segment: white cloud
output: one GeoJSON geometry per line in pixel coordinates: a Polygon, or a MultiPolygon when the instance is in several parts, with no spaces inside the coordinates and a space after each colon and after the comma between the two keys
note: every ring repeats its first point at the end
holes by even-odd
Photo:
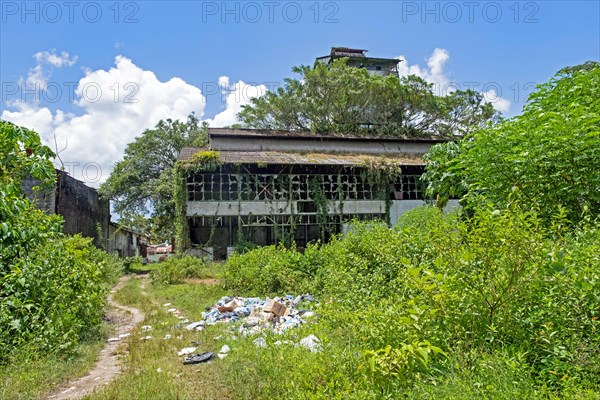
{"type": "Polygon", "coordinates": [[[51,73],[45,66],[51,66],[55,68],[69,67],[74,65],[77,60],[77,56],[71,57],[68,52],[63,50],[59,55],[54,48],[49,51],[42,51],[35,53],[33,57],[36,61],[36,65],[28,71],[27,78],[20,78],[20,84],[25,85],[28,90],[34,90],[38,92],[44,91],[46,90],[51,73]]]}
{"type": "Polygon", "coordinates": [[[51,49],[50,51],[44,51],[36,53],[34,56],[38,64],[48,64],[58,68],[65,66],[73,66],[76,62],[78,57],[76,56],[71,57],[68,52],[63,50],[60,54],[57,54],[55,49],[51,49]]]}
{"type": "Polygon", "coordinates": [[[71,172],[74,177],[96,186],[107,178],[114,163],[121,159],[126,145],[147,128],[153,128],[159,120],[167,118],[185,120],[191,112],[195,112],[199,118],[203,116],[205,105],[205,99],[199,88],[188,84],[179,78],[173,78],[165,82],[160,82],[153,72],[141,69],[128,58],[117,56],[114,67],[107,70],[86,71],[86,75],[79,81],[75,91],[76,95],[76,105],[83,109],[83,114],[78,116],[65,113],[61,110],[52,111],[47,108],[20,102],[9,103],[13,111],[3,111],[1,118],[36,130],[47,145],[54,149],[54,135],[59,149],[66,148],[60,153],[60,157],[65,164],[78,163],[71,172]],[[102,170],[102,176],[97,176],[98,168],[102,170]]]}
{"type": "Polygon", "coordinates": [[[223,89],[223,94],[225,97],[225,110],[219,113],[212,119],[208,119],[209,125],[213,127],[222,127],[229,126],[238,122],[237,118],[237,114],[242,110],[242,106],[249,104],[252,98],[259,97],[265,94],[267,90],[266,85],[256,85],[248,84],[240,80],[236,83],[230,86],[228,77],[223,76],[218,79],[219,84],[223,89]]]}
{"type": "MultiPolygon", "coordinates": [[[[461,87],[460,83],[452,81],[444,69],[446,64],[450,58],[449,52],[445,49],[439,48],[435,48],[433,52],[427,60],[427,67],[422,67],[417,64],[410,65],[407,59],[403,56],[395,57],[403,61],[398,64],[398,72],[400,76],[416,75],[433,84],[434,93],[438,95],[446,95],[461,87]]],[[[503,113],[507,113],[510,109],[511,104],[510,101],[497,95],[496,91],[492,89],[483,93],[486,100],[492,103],[495,109],[503,113]]],[[[480,88],[486,84],[481,84],[480,88]]],[[[466,85],[463,89],[467,89],[466,85]]]]}
{"type": "Polygon", "coordinates": [[[511,107],[511,103],[508,99],[498,96],[496,90],[491,89],[483,93],[485,101],[492,103],[494,108],[499,111],[503,113],[508,113],[511,107]]]}

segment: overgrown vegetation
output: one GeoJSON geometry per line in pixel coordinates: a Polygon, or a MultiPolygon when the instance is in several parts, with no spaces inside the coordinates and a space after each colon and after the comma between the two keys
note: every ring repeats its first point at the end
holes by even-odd
{"type": "Polygon", "coordinates": [[[17,353],[31,355],[42,351],[46,353],[65,353],[73,349],[79,343],[99,333],[108,285],[116,281],[121,269],[121,261],[94,247],[90,240],[78,236],[70,237],[62,234],[60,217],[46,215],[23,197],[21,190],[21,178],[28,176],[38,179],[44,184],[54,180],[54,169],[49,159],[54,154],[42,144],[37,133],[0,120],[0,293],[0,363],[6,363],[17,353]]]}
{"type": "Polygon", "coordinates": [[[427,157],[427,171],[424,178],[429,182],[428,191],[431,196],[444,198],[463,196],[462,203],[465,207],[474,206],[480,196],[500,206],[504,205],[512,198],[518,197],[525,208],[537,208],[544,220],[549,221],[563,212],[571,222],[581,221],[587,215],[600,215],[600,117],[600,63],[590,62],[579,66],[566,68],[558,72],[549,82],[539,85],[531,95],[522,115],[485,129],[479,130],[457,143],[450,143],[434,146],[427,157]]]}
{"type": "Polygon", "coordinates": [[[356,223],[345,237],[338,237],[326,244],[308,247],[304,253],[281,247],[267,247],[232,257],[227,264],[223,283],[235,293],[258,294],[310,292],[320,299],[318,324],[304,326],[293,339],[312,332],[324,341],[324,352],[316,354],[271,345],[267,351],[244,345],[229,365],[237,384],[233,386],[237,398],[474,398],[600,398],[600,371],[597,360],[600,356],[600,240],[598,163],[600,146],[600,69],[595,62],[564,70],[533,93],[521,116],[475,132],[464,140],[433,148],[428,157],[429,192],[442,206],[449,197],[462,196],[462,211],[445,215],[436,207],[424,207],[405,214],[393,230],[382,223],[356,223]],[[284,379],[277,379],[280,370],[287,371],[284,379]],[[259,379],[262,385],[251,385],[259,379]]]}
{"type": "Polygon", "coordinates": [[[216,269],[212,264],[206,262],[199,258],[188,255],[176,255],[158,264],[157,268],[151,272],[151,277],[154,282],[160,284],[177,284],[182,283],[187,279],[197,278],[195,279],[215,278],[217,274],[216,269]]]}
{"type": "MultiPolygon", "coordinates": [[[[598,365],[595,361],[600,355],[600,295],[600,234],[597,224],[590,223],[567,234],[558,223],[553,231],[546,231],[535,213],[526,213],[513,206],[505,209],[480,209],[469,219],[454,214],[444,215],[432,206],[408,213],[392,231],[384,224],[356,224],[346,237],[337,239],[319,248],[311,246],[304,254],[284,248],[268,247],[235,256],[228,263],[223,283],[234,292],[258,294],[311,292],[321,299],[319,324],[312,329],[326,342],[329,361],[319,384],[297,387],[291,384],[277,391],[284,398],[301,398],[309,393],[323,398],[329,389],[336,393],[361,393],[352,398],[393,397],[394,393],[418,391],[420,381],[440,385],[453,373],[466,378],[472,369],[486,368],[479,357],[506,368],[501,372],[511,376],[524,372],[535,393],[551,393],[575,387],[592,390],[600,385],[598,365]]],[[[270,366],[254,356],[251,361],[258,370],[269,370],[270,366]]],[[[278,354],[291,364],[293,355],[278,354]]],[[[267,391],[250,393],[264,398],[267,391]]],[[[307,360],[307,368],[315,366],[307,360]]]]}

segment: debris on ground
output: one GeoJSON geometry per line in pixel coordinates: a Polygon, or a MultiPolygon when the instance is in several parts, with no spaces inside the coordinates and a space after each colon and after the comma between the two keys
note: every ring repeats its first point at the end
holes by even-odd
{"type": "Polygon", "coordinates": [[[152,336],[145,336],[139,339],[142,341],[151,340],[152,338],[152,336]]]}
{"type": "Polygon", "coordinates": [[[202,313],[203,320],[191,323],[185,327],[189,330],[202,330],[208,325],[214,325],[218,323],[224,323],[242,321],[238,334],[245,336],[258,334],[265,330],[280,334],[291,328],[299,326],[308,318],[314,316],[313,311],[298,309],[297,305],[303,301],[311,302],[315,299],[307,293],[296,297],[288,296],[270,299],[234,297],[223,297],[211,308],[206,312],[202,313]]]}
{"type": "Polygon", "coordinates": [[[231,349],[230,348],[227,344],[223,345],[218,355],[217,355],[219,359],[223,359],[226,358],[231,349]]]}
{"type": "Polygon", "coordinates": [[[184,348],[178,352],[178,356],[180,356],[194,353],[195,352],[197,348],[195,347],[186,347],[184,348]]]}
{"type": "Polygon", "coordinates": [[[196,364],[211,361],[214,357],[214,353],[212,352],[204,352],[206,353],[201,353],[190,356],[184,358],[183,363],[185,365],[196,364]]]}
{"type": "Polygon", "coordinates": [[[322,351],[322,345],[320,339],[317,338],[314,334],[310,334],[310,335],[300,340],[299,345],[299,346],[304,347],[311,351],[312,352],[318,352],[322,351]]]}

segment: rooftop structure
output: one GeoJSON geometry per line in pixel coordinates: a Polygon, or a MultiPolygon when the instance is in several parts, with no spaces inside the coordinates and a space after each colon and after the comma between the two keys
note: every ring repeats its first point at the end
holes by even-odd
{"type": "Polygon", "coordinates": [[[361,68],[366,68],[368,72],[375,75],[386,76],[392,74],[397,74],[397,64],[402,61],[397,59],[368,57],[366,56],[367,50],[342,47],[332,47],[329,55],[320,57],[319,56],[316,60],[330,65],[334,60],[342,58],[348,58],[347,65],[352,67],[361,68]]]}

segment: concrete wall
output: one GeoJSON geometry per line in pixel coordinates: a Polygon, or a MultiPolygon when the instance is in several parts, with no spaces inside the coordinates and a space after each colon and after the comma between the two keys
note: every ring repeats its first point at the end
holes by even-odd
{"type": "MultiPolygon", "coordinates": [[[[398,201],[393,201],[390,210],[390,223],[392,226],[396,225],[399,217],[403,214],[413,209],[426,204],[423,200],[396,200],[398,201]]],[[[444,209],[444,212],[450,212],[459,208],[458,200],[449,200],[448,203],[444,209]]]]}
{"type": "Polygon", "coordinates": [[[41,183],[38,180],[27,178],[22,181],[21,188],[25,196],[36,205],[36,207],[49,214],[56,214],[56,187],[54,184],[51,188],[44,190],[35,190],[33,189],[41,183]]]}
{"type": "MultiPolygon", "coordinates": [[[[244,201],[240,202],[234,201],[189,201],[187,204],[187,217],[200,216],[226,216],[249,215],[283,215],[300,214],[298,210],[297,201],[288,202],[286,201],[265,201],[244,201]]],[[[381,200],[345,200],[343,203],[343,210],[344,214],[381,214],[385,213],[385,202],[381,200]]],[[[342,204],[338,201],[328,201],[328,210],[330,214],[335,214],[339,213],[342,204]]]]}
{"type": "Polygon", "coordinates": [[[79,233],[87,237],[97,238],[97,226],[100,225],[102,232],[106,232],[110,216],[108,201],[101,200],[96,190],[87,186],[82,182],[75,179],[63,172],[59,172],[56,186],[56,213],[61,215],[64,219],[63,231],[68,234],[75,234],[79,233]]]}
{"type": "Polygon", "coordinates": [[[103,232],[107,233],[110,216],[108,201],[101,200],[96,190],[87,186],[82,182],[70,176],[64,171],[56,170],[57,177],[54,186],[43,191],[32,191],[33,187],[39,185],[39,181],[32,179],[25,179],[22,184],[22,189],[25,195],[41,209],[50,214],[60,214],[64,220],[63,229],[64,233],[72,235],[78,233],[86,237],[94,238],[96,244],[98,244],[97,225],[99,224],[103,232]]]}
{"type": "Polygon", "coordinates": [[[221,151],[273,151],[342,153],[373,154],[383,155],[388,154],[410,154],[421,155],[426,153],[435,142],[423,140],[376,140],[336,138],[332,137],[324,138],[295,137],[287,138],[252,135],[227,136],[211,135],[210,144],[212,150],[221,151]]]}

